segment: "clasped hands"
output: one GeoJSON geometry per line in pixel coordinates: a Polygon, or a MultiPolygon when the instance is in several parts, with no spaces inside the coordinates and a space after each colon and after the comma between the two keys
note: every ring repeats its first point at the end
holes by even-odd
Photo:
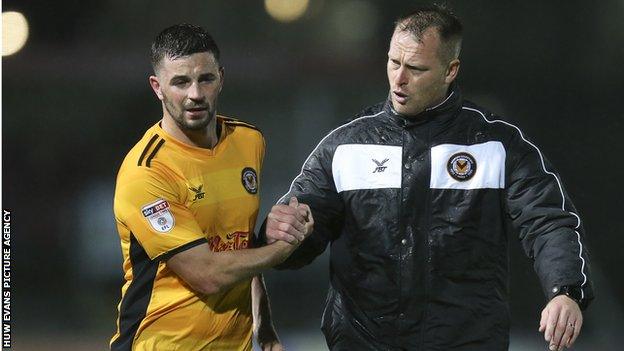
{"type": "Polygon", "coordinates": [[[313,231],[314,221],[311,211],[308,205],[299,203],[296,197],[291,197],[289,201],[288,205],[279,204],[272,207],[271,211],[268,215],[266,229],[267,243],[270,244],[278,240],[287,242],[293,245],[297,246],[313,231]]]}

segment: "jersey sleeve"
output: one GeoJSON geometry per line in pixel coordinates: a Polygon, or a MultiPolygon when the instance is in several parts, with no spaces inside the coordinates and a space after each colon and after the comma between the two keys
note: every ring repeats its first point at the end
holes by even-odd
{"type": "Polygon", "coordinates": [[[140,167],[119,176],[114,203],[116,219],[123,224],[138,241],[148,255],[150,259],[167,259],[179,252],[200,244],[207,242],[204,234],[195,219],[193,214],[182,202],[174,184],[163,175],[151,168],[140,167]]]}

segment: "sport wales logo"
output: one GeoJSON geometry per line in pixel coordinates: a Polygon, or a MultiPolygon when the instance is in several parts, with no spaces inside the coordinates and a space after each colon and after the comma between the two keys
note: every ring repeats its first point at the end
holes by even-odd
{"type": "Polygon", "coordinates": [[[387,167],[383,165],[390,160],[387,158],[382,161],[381,162],[374,159],[371,160],[377,165],[377,166],[372,173],[381,173],[385,171],[387,167]]]}

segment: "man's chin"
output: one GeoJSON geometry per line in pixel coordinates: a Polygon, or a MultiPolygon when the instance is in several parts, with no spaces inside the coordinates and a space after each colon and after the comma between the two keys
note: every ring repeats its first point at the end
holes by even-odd
{"type": "Polygon", "coordinates": [[[412,110],[405,105],[404,105],[394,102],[393,104],[394,110],[398,113],[402,115],[409,115],[411,111],[412,110]]]}
{"type": "Polygon", "coordinates": [[[423,109],[413,106],[409,104],[401,104],[395,101],[393,101],[393,107],[396,112],[402,115],[407,116],[413,116],[418,114],[423,111],[423,109]]]}
{"type": "Polygon", "coordinates": [[[207,116],[207,117],[200,119],[185,119],[179,123],[178,124],[182,129],[190,131],[200,131],[206,128],[209,124],[211,120],[211,117],[207,116]]]}

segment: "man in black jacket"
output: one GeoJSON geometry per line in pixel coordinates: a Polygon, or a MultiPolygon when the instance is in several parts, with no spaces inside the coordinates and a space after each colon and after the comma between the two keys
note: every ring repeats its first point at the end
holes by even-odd
{"type": "MultiPolygon", "coordinates": [[[[559,178],[540,150],[519,129],[464,99],[454,81],[458,73],[462,26],[458,19],[446,9],[435,6],[422,8],[398,20],[390,44],[387,67],[390,90],[387,102],[372,107],[363,115],[337,128],[324,137],[306,160],[301,171],[273,211],[278,213],[292,195],[309,205],[315,218],[314,232],[281,267],[297,268],[309,263],[331,243],[330,286],[322,326],[329,348],[335,350],[505,350],[509,344],[507,227],[514,228],[527,255],[531,258],[549,302],[542,312],[540,327],[551,350],[560,350],[573,344],[582,326],[582,310],[593,297],[581,221],[559,178]]],[[[279,216],[271,215],[265,224],[268,241],[295,240],[280,229],[285,225],[279,216]]]]}

